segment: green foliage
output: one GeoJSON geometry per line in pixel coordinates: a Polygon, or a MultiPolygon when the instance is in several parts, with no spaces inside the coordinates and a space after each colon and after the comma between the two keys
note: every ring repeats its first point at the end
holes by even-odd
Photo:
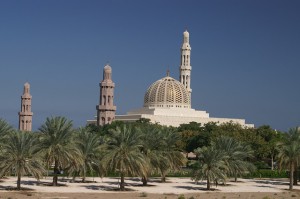
{"type": "Polygon", "coordinates": [[[209,191],[211,183],[216,183],[219,181],[225,182],[227,177],[231,175],[235,177],[235,181],[237,180],[237,176],[245,173],[250,171],[254,171],[254,165],[247,160],[253,157],[253,152],[251,147],[238,141],[231,137],[222,136],[217,138],[211,142],[210,146],[196,149],[195,152],[198,158],[198,161],[193,162],[189,165],[193,170],[192,178],[196,181],[207,179],[207,188],[209,191]]]}
{"type": "Polygon", "coordinates": [[[217,151],[218,150],[225,152],[226,158],[225,157],[225,162],[228,168],[228,175],[233,176],[235,177],[235,181],[237,181],[237,176],[245,173],[250,171],[254,171],[255,170],[255,166],[250,162],[249,161],[253,156],[253,151],[250,146],[240,142],[231,137],[228,137],[222,136],[218,138],[217,138],[213,141],[211,145],[215,147],[217,151]]]}
{"type": "Polygon", "coordinates": [[[179,199],[185,199],[185,197],[182,193],[178,198],[179,199]]]}
{"type": "Polygon", "coordinates": [[[260,169],[262,170],[257,170],[257,171],[246,174],[243,175],[244,178],[287,178],[289,177],[288,172],[284,171],[275,170],[265,169],[260,169]]]}
{"type": "Polygon", "coordinates": [[[138,122],[136,123],[146,124],[150,124],[150,122],[151,120],[147,118],[141,118],[135,122],[138,122]]]}
{"type": "Polygon", "coordinates": [[[21,186],[21,177],[26,174],[30,174],[39,179],[42,177],[44,170],[41,159],[41,155],[37,137],[33,134],[29,132],[20,132],[12,131],[6,135],[2,144],[2,151],[0,155],[0,178],[4,176],[4,175],[13,169],[18,178],[17,183],[17,189],[20,190],[21,186]]]}
{"type": "Polygon", "coordinates": [[[0,118],[0,138],[2,138],[13,131],[12,125],[11,127],[5,120],[4,120],[0,118]]]}
{"type": "Polygon", "coordinates": [[[218,128],[216,124],[217,123],[211,122],[207,123],[203,126],[202,127],[200,123],[193,122],[188,123],[190,124],[181,124],[178,128],[178,132],[180,133],[181,137],[180,141],[178,143],[178,147],[183,150],[187,152],[193,152],[196,148],[200,147],[207,146],[210,141],[211,135],[214,130],[218,128]]]}
{"type": "Polygon", "coordinates": [[[100,161],[102,153],[101,147],[104,141],[100,135],[95,133],[91,132],[91,130],[88,126],[84,128],[79,128],[74,136],[74,140],[75,146],[79,151],[80,159],[82,159],[82,161],[77,164],[72,164],[68,169],[69,174],[73,174],[74,177],[78,172],[82,177],[82,182],[85,182],[85,179],[88,172],[92,173],[96,170],[102,177],[104,170],[104,169],[100,161]]]}
{"type": "Polygon", "coordinates": [[[181,132],[185,131],[186,130],[194,131],[198,132],[196,131],[201,131],[202,128],[200,123],[195,122],[191,122],[188,124],[180,124],[179,128],[178,126],[178,131],[181,132]]]}
{"type": "Polygon", "coordinates": [[[192,177],[192,169],[182,169],[178,171],[176,171],[168,172],[166,176],[169,177],[192,177]]]}
{"type": "Polygon", "coordinates": [[[257,169],[270,169],[270,166],[264,161],[257,161],[253,164],[255,165],[257,169]]]}
{"type": "Polygon", "coordinates": [[[296,166],[298,162],[300,157],[300,130],[297,126],[296,128],[291,128],[287,134],[285,135],[284,140],[278,147],[279,153],[278,152],[278,157],[280,164],[281,167],[289,169],[290,173],[290,182],[289,189],[291,190],[293,189],[294,171],[297,167],[295,169],[295,164],[296,166]]]}
{"type": "Polygon", "coordinates": [[[207,147],[204,147],[196,149],[195,152],[198,156],[198,165],[194,170],[192,179],[196,181],[202,180],[205,179],[207,180],[207,190],[210,190],[210,184],[211,182],[215,182],[217,180],[221,180],[225,181],[227,176],[226,176],[228,169],[228,167],[225,161],[227,157],[226,153],[222,150],[218,150],[215,146],[211,146],[207,147]]]}
{"type": "Polygon", "coordinates": [[[139,130],[138,128],[134,128],[129,125],[123,125],[111,130],[107,141],[105,145],[105,154],[102,160],[104,167],[112,171],[119,172],[121,177],[120,188],[121,192],[125,190],[125,184],[124,180],[125,176],[132,175],[143,176],[147,176],[148,166],[149,165],[146,158],[144,154],[140,152],[142,147],[142,134],[138,132],[139,130]]]}
{"type": "MultiPolygon", "coordinates": [[[[51,117],[40,127],[36,137],[40,140],[38,146],[46,163],[47,169],[54,166],[53,183],[55,185],[59,171],[64,170],[64,176],[70,175],[74,177],[80,175],[84,181],[85,177],[96,174],[121,177],[121,184],[124,184],[124,177],[133,175],[142,177],[143,183],[147,183],[148,178],[152,176],[161,176],[163,182],[167,176],[182,177],[192,177],[196,180],[206,179],[210,181],[208,185],[219,180],[224,180],[228,176],[235,176],[242,175],[246,177],[286,177],[287,173],[283,171],[270,171],[261,168],[272,168],[275,157],[278,157],[279,166],[288,170],[293,170],[290,163],[294,161],[296,167],[295,159],[300,158],[300,137],[297,129],[292,133],[284,134],[274,130],[269,126],[265,125],[257,128],[245,128],[232,122],[221,124],[211,122],[203,125],[195,122],[181,125],[177,128],[173,127],[164,127],[158,124],[153,124],[147,119],[142,119],[136,122],[130,123],[115,121],[111,124],[100,126],[90,125],[75,131],[72,126],[72,122],[63,117],[51,117]],[[199,159],[186,162],[185,153],[196,150],[199,159]],[[259,170],[254,173],[253,165],[248,162],[253,162],[259,170]],[[187,165],[187,169],[181,168],[187,165]]],[[[0,119],[0,156],[7,152],[4,148],[5,140],[13,133],[13,129],[5,120],[0,119]]]]}
{"type": "Polygon", "coordinates": [[[162,182],[164,182],[166,175],[170,170],[175,171],[179,170],[185,165],[186,159],[183,154],[179,151],[177,147],[177,143],[180,138],[178,133],[175,130],[177,129],[166,127],[162,127],[155,124],[147,124],[145,125],[139,125],[142,133],[143,145],[141,150],[148,160],[150,168],[146,176],[144,176],[143,183],[145,186],[147,183],[147,176],[151,176],[151,173],[155,172],[159,172],[162,178],[162,182]]]}
{"type": "Polygon", "coordinates": [[[47,118],[45,123],[39,128],[40,134],[41,132],[40,139],[40,145],[45,155],[45,159],[48,165],[54,164],[54,168],[53,185],[57,187],[57,176],[60,170],[68,167],[71,165],[76,165],[78,168],[82,161],[80,154],[74,143],[74,139],[72,126],[72,122],[68,120],[64,117],[50,117],[52,118],[47,118]]]}

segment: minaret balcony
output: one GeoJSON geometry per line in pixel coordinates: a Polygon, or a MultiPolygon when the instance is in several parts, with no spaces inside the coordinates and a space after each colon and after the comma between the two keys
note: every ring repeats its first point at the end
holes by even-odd
{"type": "Polygon", "coordinates": [[[98,110],[107,110],[116,111],[116,106],[108,105],[97,105],[96,108],[98,110]]]}

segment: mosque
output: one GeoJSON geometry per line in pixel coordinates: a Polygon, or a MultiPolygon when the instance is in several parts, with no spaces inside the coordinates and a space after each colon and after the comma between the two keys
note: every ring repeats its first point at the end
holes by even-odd
{"type": "Polygon", "coordinates": [[[99,105],[96,106],[97,113],[96,120],[88,120],[87,123],[92,124],[102,125],[111,123],[114,120],[128,122],[136,121],[142,118],[148,119],[153,123],[157,123],[161,125],[172,126],[177,127],[181,124],[186,123],[195,122],[203,124],[210,122],[215,122],[218,124],[229,122],[237,123],[245,127],[254,127],[254,124],[246,124],[245,119],[219,118],[209,117],[209,113],[205,111],[192,109],[191,104],[191,97],[192,93],[191,84],[191,74],[192,68],[190,63],[191,57],[191,47],[189,41],[189,32],[186,30],[183,34],[183,42],[181,48],[181,56],[179,81],[169,76],[169,71],[165,77],[154,82],[146,91],[144,97],[144,107],[130,111],[125,115],[115,115],[116,107],[113,102],[114,96],[114,89],[115,85],[112,80],[112,68],[107,64],[104,68],[103,75],[103,79],[100,83],[100,96],[99,105]]]}

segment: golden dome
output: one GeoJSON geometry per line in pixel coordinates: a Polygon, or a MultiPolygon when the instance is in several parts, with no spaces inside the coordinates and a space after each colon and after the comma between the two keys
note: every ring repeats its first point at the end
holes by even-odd
{"type": "Polygon", "coordinates": [[[144,97],[144,107],[154,107],[175,108],[191,108],[190,105],[190,97],[189,93],[183,84],[171,77],[167,76],[153,83],[148,89],[144,97]]]}

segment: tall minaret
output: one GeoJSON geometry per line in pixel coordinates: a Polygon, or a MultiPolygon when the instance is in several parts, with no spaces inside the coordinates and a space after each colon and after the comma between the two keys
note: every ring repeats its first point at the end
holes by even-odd
{"type": "Polygon", "coordinates": [[[99,105],[96,106],[97,112],[97,126],[101,126],[105,124],[109,124],[113,121],[115,117],[116,107],[113,102],[114,96],[114,89],[115,85],[113,81],[112,80],[112,70],[108,63],[104,68],[103,73],[103,81],[99,84],[100,88],[100,96],[99,105]]]}
{"type": "Polygon", "coordinates": [[[186,88],[190,94],[190,99],[191,97],[192,90],[190,85],[191,79],[191,71],[192,67],[191,67],[190,63],[191,47],[189,43],[189,32],[186,30],[183,34],[183,43],[181,49],[181,56],[180,75],[180,81],[186,88]]]}
{"type": "Polygon", "coordinates": [[[31,131],[32,129],[32,118],[33,114],[31,111],[31,103],[32,97],[30,94],[30,85],[27,81],[24,85],[24,89],[23,94],[21,97],[21,110],[19,113],[19,130],[24,131],[31,131]]]}

